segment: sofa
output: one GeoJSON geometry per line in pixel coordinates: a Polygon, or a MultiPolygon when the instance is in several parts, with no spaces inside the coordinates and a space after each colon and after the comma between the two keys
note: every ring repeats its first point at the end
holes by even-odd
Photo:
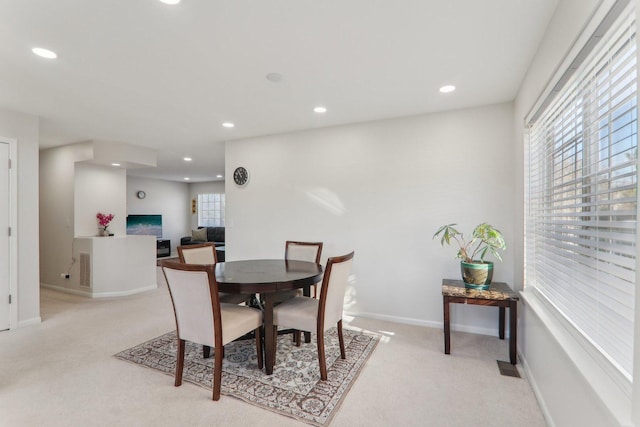
{"type": "Polygon", "coordinates": [[[192,235],[183,237],[179,240],[181,245],[185,245],[209,242],[215,244],[215,246],[225,246],[225,227],[198,227],[198,230],[192,230],[192,235]]]}

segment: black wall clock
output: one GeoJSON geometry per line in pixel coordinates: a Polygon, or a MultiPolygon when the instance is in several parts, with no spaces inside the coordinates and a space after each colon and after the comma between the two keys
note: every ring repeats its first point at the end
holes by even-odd
{"type": "Polygon", "coordinates": [[[136,196],[140,199],[144,199],[146,197],[146,193],[143,191],[138,191],[136,194],[136,196]]]}
{"type": "Polygon", "coordinates": [[[236,168],[233,174],[234,181],[237,185],[242,186],[246,185],[247,182],[249,177],[248,172],[244,167],[239,167],[237,168],[236,168]]]}

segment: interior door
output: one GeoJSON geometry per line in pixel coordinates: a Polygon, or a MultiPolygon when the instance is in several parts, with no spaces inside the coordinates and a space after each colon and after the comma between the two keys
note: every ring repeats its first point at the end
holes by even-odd
{"type": "Polygon", "coordinates": [[[10,329],[10,310],[9,297],[10,293],[9,270],[9,203],[9,144],[0,142],[0,330],[10,329]]]}

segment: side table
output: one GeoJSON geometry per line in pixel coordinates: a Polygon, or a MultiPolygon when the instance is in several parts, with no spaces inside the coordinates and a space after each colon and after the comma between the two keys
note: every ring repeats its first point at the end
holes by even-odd
{"type": "Polygon", "coordinates": [[[450,354],[450,303],[469,304],[488,306],[495,306],[499,307],[499,338],[504,340],[505,332],[505,308],[509,307],[510,340],[509,344],[510,362],[514,366],[517,362],[517,303],[519,299],[518,295],[505,283],[497,282],[493,282],[487,290],[482,290],[465,288],[464,282],[460,280],[442,279],[442,286],[444,321],[444,340],[445,354],[450,354]]]}

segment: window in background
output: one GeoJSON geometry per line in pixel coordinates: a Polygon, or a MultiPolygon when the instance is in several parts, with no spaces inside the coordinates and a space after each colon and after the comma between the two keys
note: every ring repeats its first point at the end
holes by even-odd
{"type": "Polygon", "coordinates": [[[633,377],[634,307],[636,275],[637,183],[637,153],[636,36],[635,11],[627,10],[621,15],[554,98],[530,124],[527,152],[528,170],[525,207],[526,287],[535,289],[599,352],[629,380],[633,377]]]}
{"type": "Polygon", "coordinates": [[[225,193],[212,193],[210,194],[198,194],[198,226],[225,226],[225,193]]]}

